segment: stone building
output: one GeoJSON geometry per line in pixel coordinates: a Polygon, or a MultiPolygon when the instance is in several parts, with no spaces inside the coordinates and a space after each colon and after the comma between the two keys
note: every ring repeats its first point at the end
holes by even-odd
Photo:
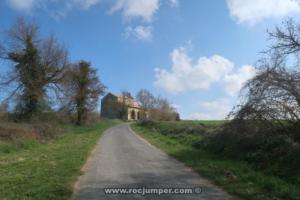
{"type": "Polygon", "coordinates": [[[114,119],[135,120],[139,120],[141,117],[142,111],[138,102],[133,99],[133,98],[121,95],[113,94],[114,93],[109,93],[105,96],[104,96],[101,102],[101,117],[106,118],[114,119]]]}

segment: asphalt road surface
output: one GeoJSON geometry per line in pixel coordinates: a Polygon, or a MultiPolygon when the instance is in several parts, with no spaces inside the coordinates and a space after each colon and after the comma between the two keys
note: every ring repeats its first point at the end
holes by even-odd
{"type": "Polygon", "coordinates": [[[194,172],[182,163],[177,161],[151,145],[131,131],[128,124],[122,124],[107,130],[99,141],[87,162],[84,168],[84,175],[81,176],[75,186],[75,190],[73,198],[77,200],[125,200],[146,199],[152,200],[156,199],[177,200],[197,199],[210,200],[228,200],[235,199],[194,172]],[[124,188],[129,190],[121,191],[129,194],[106,194],[105,188],[124,188]],[[165,193],[180,193],[185,191],[176,190],[180,188],[186,188],[186,193],[195,192],[192,194],[156,194],[162,192],[162,188],[169,190],[165,193]],[[143,187],[147,193],[157,193],[144,195],[136,193],[142,193],[143,187]],[[149,190],[151,187],[152,191],[149,190]]]}

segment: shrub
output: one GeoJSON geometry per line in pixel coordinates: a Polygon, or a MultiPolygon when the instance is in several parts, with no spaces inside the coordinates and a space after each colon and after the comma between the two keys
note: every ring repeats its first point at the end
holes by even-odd
{"type": "Polygon", "coordinates": [[[201,144],[206,150],[222,156],[243,160],[253,164],[257,168],[261,169],[278,176],[294,182],[299,182],[300,172],[300,161],[299,157],[300,153],[300,144],[289,135],[276,131],[274,133],[274,126],[270,129],[262,129],[257,126],[253,126],[253,122],[247,121],[248,125],[244,124],[240,126],[234,121],[229,123],[220,131],[216,134],[206,138],[201,144]],[[246,131],[244,132],[244,127],[246,131]]]}
{"type": "Polygon", "coordinates": [[[142,126],[154,129],[165,135],[169,135],[188,134],[205,134],[207,130],[206,131],[207,128],[205,126],[191,122],[161,122],[149,120],[145,120],[138,123],[142,126]]]}
{"type": "Polygon", "coordinates": [[[6,141],[11,140],[15,140],[18,138],[37,139],[38,137],[38,136],[31,125],[23,123],[17,123],[4,121],[0,121],[0,140],[4,140],[6,141]]]}
{"type": "Polygon", "coordinates": [[[61,135],[63,131],[65,125],[67,121],[61,114],[52,112],[48,112],[46,113],[42,113],[36,114],[28,121],[16,121],[13,114],[9,116],[8,120],[2,119],[0,121],[0,140],[13,141],[21,138],[24,139],[43,140],[54,139],[61,135]]]}

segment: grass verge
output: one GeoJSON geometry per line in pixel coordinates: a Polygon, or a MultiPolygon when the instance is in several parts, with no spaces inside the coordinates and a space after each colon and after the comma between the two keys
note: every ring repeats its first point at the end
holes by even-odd
{"type": "Polygon", "coordinates": [[[300,186],[285,181],[275,176],[267,175],[262,172],[256,171],[250,164],[243,161],[233,160],[222,157],[211,153],[205,150],[193,147],[195,146],[193,145],[203,139],[204,136],[192,134],[179,134],[181,135],[163,134],[154,128],[146,127],[136,124],[131,124],[133,130],[151,143],[177,159],[185,163],[203,176],[207,177],[215,183],[223,188],[228,192],[244,199],[255,200],[275,200],[279,199],[290,200],[300,200],[300,186]]]}
{"type": "Polygon", "coordinates": [[[81,173],[80,169],[86,160],[89,153],[103,132],[105,130],[120,122],[119,121],[105,120],[100,123],[88,126],[79,127],[69,126],[69,132],[58,139],[45,144],[41,144],[30,140],[16,142],[12,144],[4,143],[0,143],[0,199],[14,200],[27,199],[34,200],[53,199],[58,200],[71,198],[72,192],[72,187],[75,180],[81,173]]]}

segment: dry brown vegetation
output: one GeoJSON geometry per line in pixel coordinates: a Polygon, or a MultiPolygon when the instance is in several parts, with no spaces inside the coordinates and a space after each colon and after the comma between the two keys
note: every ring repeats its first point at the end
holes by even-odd
{"type": "Polygon", "coordinates": [[[156,97],[151,93],[148,90],[142,89],[137,93],[136,97],[140,104],[142,109],[145,111],[144,115],[144,119],[150,120],[163,121],[179,121],[180,119],[179,113],[177,113],[176,108],[174,108],[168,100],[160,97],[156,97]]]}

